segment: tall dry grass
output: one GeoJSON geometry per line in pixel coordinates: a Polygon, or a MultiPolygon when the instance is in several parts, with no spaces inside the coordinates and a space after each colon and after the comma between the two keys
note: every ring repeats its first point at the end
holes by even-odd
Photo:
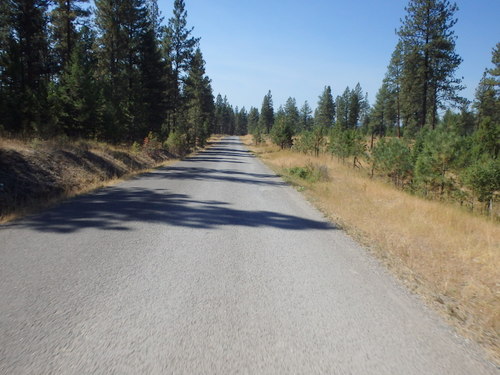
{"type": "Polygon", "coordinates": [[[440,202],[425,200],[396,189],[383,181],[370,179],[366,172],[356,170],[326,155],[314,157],[290,151],[283,151],[269,144],[253,147],[250,138],[244,138],[245,142],[272,168],[294,184],[299,185],[310,200],[335,222],[340,225],[366,245],[412,290],[423,296],[425,300],[439,311],[465,335],[482,344],[492,355],[495,361],[500,362],[500,225],[484,217],[472,214],[457,207],[440,202]],[[328,180],[312,183],[288,174],[287,169],[310,164],[324,166],[328,169],[328,180]]]}

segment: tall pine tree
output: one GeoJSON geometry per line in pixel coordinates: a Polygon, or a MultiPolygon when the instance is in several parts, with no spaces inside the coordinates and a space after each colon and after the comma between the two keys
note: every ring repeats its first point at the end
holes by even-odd
{"type": "Polygon", "coordinates": [[[457,93],[462,89],[461,80],[454,75],[462,60],[455,51],[455,37],[453,28],[457,21],[455,14],[458,9],[456,4],[452,4],[447,0],[411,0],[406,8],[407,13],[398,32],[403,50],[403,75],[401,81],[401,89],[406,111],[411,125],[421,128],[428,124],[434,129],[437,121],[437,111],[447,102],[457,103],[461,101],[457,93]]]}
{"type": "Polygon", "coordinates": [[[272,127],[274,123],[274,113],[273,102],[272,97],[270,89],[267,94],[264,96],[261,108],[259,119],[259,125],[261,130],[269,134],[272,127]]]}
{"type": "Polygon", "coordinates": [[[179,122],[185,114],[184,111],[184,85],[195,50],[199,42],[199,38],[192,37],[193,28],[187,28],[187,13],[184,0],[174,0],[173,16],[169,18],[164,41],[165,50],[169,58],[172,69],[173,79],[176,84],[177,88],[170,93],[173,94],[173,107],[170,116],[171,126],[177,128],[179,122]]]}
{"type": "Polygon", "coordinates": [[[4,12],[0,18],[0,49],[0,84],[5,102],[2,106],[2,115],[6,130],[28,134],[51,135],[51,130],[47,127],[49,123],[49,114],[47,110],[47,91],[50,78],[50,61],[47,26],[47,16],[48,0],[14,0],[2,3],[2,12],[4,12]]]}
{"type": "Polygon", "coordinates": [[[50,16],[53,46],[52,46],[55,57],[55,64],[57,73],[61,72],[68,63],[72,55],[73,49],[77,43],[78,33],[78,26],[83,24],[84,19],[91,14],[88,10],[80,5],[88,3],[88,0],[54,0],[55,6],[51,11],[50,16]]]}
{"type": "Polygon", "coordinates": [[[214,106],[212,90],[210,80],[205,74],[205,63],[202,56],[201,51],[197,49],[192,60],[188,73],[185,86],[186,107],[187,113],[186,126],[187,128],[182,131],[188,135],[188,143],[192,146],[203,146],[208,138],[213,128],[214,110],[214,106]]]}
{"type": "Polygon", "coordinates": [[[335,115],[335,102],[334,104],[331,88],[330,86],[325,86],[322,94],[319,98],[318,105],[315,112],[315,116],[314,120],[316,125],[328,129],[333,126],[335,115]]]}

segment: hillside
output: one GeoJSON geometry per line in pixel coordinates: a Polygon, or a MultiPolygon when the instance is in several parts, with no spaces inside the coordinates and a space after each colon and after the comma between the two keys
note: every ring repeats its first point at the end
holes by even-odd
{"type": "Polygon", "coordinates": [[[33,211],[63,199],[104,186],[118,179],[167,163],[173,159],[172,155],[161,149],[149,149],[142,147],[113,146],[108,144],[90,141],[78,141],[58,140],[44,141],[38,140],[24,141],[1,138],[0,143],[0,221],[5,221],[33,211]]]}

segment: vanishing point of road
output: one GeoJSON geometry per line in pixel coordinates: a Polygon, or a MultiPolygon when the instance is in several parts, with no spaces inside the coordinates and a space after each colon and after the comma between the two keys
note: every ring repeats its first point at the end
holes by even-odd
{"type": "Polygon", "coordinates": [[[404,290],[386,271],[349,237],[330,223],[300,195],[249,153],[236,137],[227,137],[207,150],[176,164],[66,202],[53,209],[0,227],[0,374],[263,374],[498,374],[497,369],[483,358],[475,345],[459,337],[415,297],[404,290]]]}

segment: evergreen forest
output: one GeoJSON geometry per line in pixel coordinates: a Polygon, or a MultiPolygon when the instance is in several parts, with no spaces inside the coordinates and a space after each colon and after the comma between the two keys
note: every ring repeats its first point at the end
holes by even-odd
{"type": "Polygon", "coordinates": [[[314,110],[308,101],[299,106],[293,96],[275,110],[271,90],[264,96],[261,108],[232,107],[225,95],[214,96],[198,38],[188,23],[185,0],[174,0],[171,16],[165,19],[159,10],[157,0],[96,0],[92,5],[86,0],[5,0],[0,3],[0,133],[5,136],[50,138],[58,136],[101,140],[113,143],[156,142],[174,153],[183,154],[198,146],[203,146],[212,133],[242,135],[251,133],[257,143],[269,138],[279,146],[314,155],[329,153],[356,168],[368,168],[371,175],[384,176],[399,188],[431,198],[451,200],[473,208],[478,203],[485,212],[492,213],[500,188],[500,43],[492,47],[491,65],[486,67],[472,102],[459,96],[464,84],[456,72],[463,59],[455,51],[457,6],[446,0],[409,0],[405,15],[397,29],[398,41],[388,59],[387,71],[372,106],[359,83],[335,93],[330,86],[324,86],[314,110]]]}

